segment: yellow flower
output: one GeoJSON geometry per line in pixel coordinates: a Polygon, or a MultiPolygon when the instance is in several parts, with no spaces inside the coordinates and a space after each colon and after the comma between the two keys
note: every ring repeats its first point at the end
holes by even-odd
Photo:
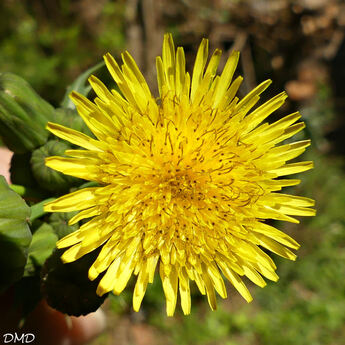
{"type": "Polygon", "coordinates": [[[180,47],[175,51],[172,35],[165,34],[162,56],[156,59],[160,99],[155,99],[129,52],[122,53],[123,64],[121,68],[110,54],[105,55],[105,63],[121,92],[109,91],[99,79],[92,75],[89,81],[97,96],[93,102],[73,91],[71,97],[83,119],[97,139],[57,124],[49,123],[48,128],[53,134],[85,149],[65,151],[72,158],[49,157],[46,162],[47,166],[69,175],[98,182],[100,187],[85,188],[61,197],[45,206],[45,211],[56,212],[81,211],[69,221],[71,225],[85,218],[92,218],[76,231],[58,241],[57,248],[68,248],[61,257],[64,262],[72,262],[101,246],[101,252],[89,270],[89,279],[94,280],[100,273],[105,272],[96,293],[102,295],[112,290],[116,294],[122,293],[132,275],[137,276],[133,297],[133,309],[138,312],[148,284],[153,282],[157,266],[166,298],[167,315],[173,315],[179,291],[183,313],[189,314],[191,309],[190,282],[194,281],[202,294],[206,294],[211,308],[216,309],[215,289],[221,297],[226,298],[227,292],[223,278],[227,279],[249,303],[252,298],[241,277],[245,276],[261,287],[266,284],[263,277],[274,281],[278,279],[274,262],[260,247],[267,249],[290,260],[295,260],[295,254],[287,248],[298,249],[298,243],[281,231],[265,223],[266,218],[299,223],[293,216],[314,216],[313,199],[278,193],[283,187],[297,185],[300,181],[296,179],[280,179],[281,176],[297,173],[313,168],[312,162],[285,163],[301,154],[310,143],[306,140],[275,146],[304,128],[304,123],[298,121],[300,113],[293,113],[271,124],[262,122],[285,102],[287,95],[282,92],[254,110],[260,94],[270,85],[270,80],[265,81],[240,100],[236,95],[243,77],[232,80],[239,58],[239,52],[233,52],[228,59],[222,73],[215,75],[222,51],[216,50],[208,62],[208,41],[204,38],[200,44],[191,78],[185,70],[184,48],[180,47]]]}

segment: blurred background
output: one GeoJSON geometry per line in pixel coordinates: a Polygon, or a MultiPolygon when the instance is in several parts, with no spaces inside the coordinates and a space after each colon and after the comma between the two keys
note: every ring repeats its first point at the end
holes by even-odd
{"type": "MultiPolygon", "coordinates": [[[[278,267],[279,283],[270,283],[263,289],[247,283],[255,299],[249,305],[229,286],[229,299],[220,301],[217,312],[210,312],[206,299],[193,294],[192,315],[185,317],[179,310],[174,318],[166,318],[163,292],[158,280],[148,289],[141,311],[135,314],[131,308],[132,290],[129,286],[121,296],[110,296],[103,306],[108,318],[108,329],[91,344],[96,345],[202,345],[343,345],[345,341],[345,175],[344,167],[345,137],[345,3],[341,0],[173,0],[121,0],[1,0],[0,5],[0,72],[13,72],[27,79],[39,94],[55,106],[59,105],[68,85],[83,71],[101,61],[103,53],[110,52],[118,59],[122,50],[128,49],[135,58],[156,95],[155,56],[160,54],[164,32],[171,32],[177,45],[184,46],[187,57],[187,68],[191,70],[198,45],[203,37],[209,38],[211,50],[217,47],[224,51],[224,59],[233,48],[242,51],[238,73],[244,76],[242,95],[263,80],[270,78],[274,82],[263,98],[270,98],[285,88],[290,98],[275,118],[299,109],[308,127],[298,139],[305,137],[312,138],[312,147],[302,158],[315,161],[315,169],[302,175],[303,183],[293,189],[293,193],[314,198],[317,203],[317,216],[298,225],[276,224],[302,244],[296,264],[273,255],[278,267]]],[[[96,73],[109,85],[112,81],[104,68],[96,73]]]]}

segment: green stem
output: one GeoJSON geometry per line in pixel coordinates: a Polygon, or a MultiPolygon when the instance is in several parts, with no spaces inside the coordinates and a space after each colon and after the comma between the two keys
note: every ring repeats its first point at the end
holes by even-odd
{"type": "Polygon", "coordinates": [[[14,191],[21,196],[25,196],[23,195],[27,192],[26,187],[25,187],[21,185],[10,184],[9,187],[14,191]]]}
{"type": "Polygon", "coordinates": [[[32,206],[31,207],[31,212],[30,221],[32,222],[36,219],[41,217],[42,216],[46,213],[44,210],[44,205],[49,202],[55,200],[55,198],[49,198],[47,199],[42,201],[32,206]]]}
{"type": "Polygon", "coordinates": [[[32,188],[23,186],[22,185],[10,184],[9,187],[14,191],[25,199],[36,199],[40,200],[45,197],[46,197],[46,195],[42,193],[42,192],[32,188]]]}

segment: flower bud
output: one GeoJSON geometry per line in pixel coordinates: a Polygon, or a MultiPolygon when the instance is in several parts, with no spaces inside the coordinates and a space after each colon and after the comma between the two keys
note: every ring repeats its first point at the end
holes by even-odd
{"type": "Polygon", "coordinates": [[[12,183],[17,185],[21,185],[26,187],[37,188],[37,183],[31,171],[30,166],[31,152],[28,152],[24,154],[19,154],[15,153],[12,157],[10,167],[10,178],[12,183]]]}
{"type": "Polygon", "coordinates": [[[31,162],[31,168],[34,176],[38,184],[43,188],[48,191],[57,193],[64,192],[68,191],[72,186],[78,185],[82,180],[69,176],[65,175],[50,168],[45,165],[45,158],[52,156],[59,155],[57,156],[64,155],[65,150],[70,148],[66,143],[56,140],[51,140],[41,147],[37,149],[32,153],[31,162]]]}
{"type": "Polygon", "coordinates": [[[82,132],[90,136],[93,136],[93,134],[79,115],[76,109],[64,108],[57,108],[54,113],[54,117],[51,121],[51,122],[57,123],[66,127],[71,128],[80,132],[82,132]]]}
{"type": "Polygon", "coordinates": [[[28,152],[44,144],[47,140],[49,134],[45,128],[47,122],[53,118],[54,108],[37,94],[25,80],[15,74],[9,73],[0,73],[0,136],[9,149],[16,153],[23,153],[28,152]]]}

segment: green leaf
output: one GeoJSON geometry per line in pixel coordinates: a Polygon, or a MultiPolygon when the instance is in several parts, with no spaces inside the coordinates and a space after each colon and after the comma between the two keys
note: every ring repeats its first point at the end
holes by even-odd
{"type": "Polygon", "coordinates": [[[9,188],[3,176],[0,176],[0,265],[1,269],[0,280],[0,292],[7,288],[22,277],[27,259],[28,250],[31,240],[31,232],[28,225],[28,221],[30,214],[30,209],[21,197],[9,188]]]}
{"type": "Polygon", "coordinates": [[[97,257],[100,250],[98,249],[71,263],[63,264],[60,258],[64,250],[56,250],[47,260],[42,270],[42,284],[41,289],[45,298],[50,306],[64,313],[77,316],[84,315],[93,312],[99,308],[108,294],[106,294],[100,297],[95,293],[100,280],[103,276],[103,274],[93,281],[88,280],[88,272],[89,268],[97,257]]]}
{"type": "Polygon", "coordinates": [[[52,253],[55,248],[58,238],[53,229],[49,224],[43,223],[35,232],[32,237],[32,241],[28,250],[28,258],[27,263],[25,267],[25,271],[24,276],[34,275],[38,271],[40,270],[43,265],[45,261],[52,253]]]}
{"type": "Polygon", "coordinates": [[[58,212],[52,213],[50,217],[49,218],[49,223],[50,223],[59,239],[78,229],[78,225],[76,224],[72,225],[68,225],[68,221],[75,215],[78,213],[77,211],[75,212],[58,212]]]}
{"type": "Polygon", "coordinates": [[[40,290],[40,276],[33,275],[31,276],[26,276],[21,279],[15,283],[14,288],[15,295],[14,296],[14,307],[18,307],[16,309],[20,311],[21,319],[17,327],[20,328],[21,324],[25,323],[26,318],[35,308],[42,298],[40,290]]]}
{"type": "Polygon", "coordinates": [[[69,96],[72,91],[76,91],[85,96],[87,96],[87,95],[91,89],[91,87],[89,86],[85,86],[85,84],[90,75],[105,65],[104,62],[100,62],[87,70],[75,79],[71,85],[69,85],[67,89],[64,97],[61,103],[61,106],[65,108],[75,109],[75,105],[73,103],[70,99],[69,96]]]}

